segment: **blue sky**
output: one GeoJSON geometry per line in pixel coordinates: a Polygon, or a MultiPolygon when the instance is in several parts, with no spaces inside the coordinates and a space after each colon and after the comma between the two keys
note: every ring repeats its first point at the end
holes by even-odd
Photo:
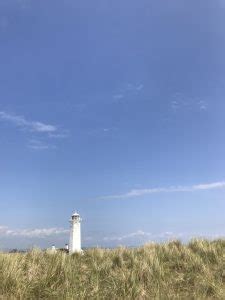
{"type": "Polygon", "coordinates": [[[203,236],[216,237],[225,235],[224,201],[225,181],[225,143],[224,139],[225,113],[225,5],[223,1],[195,0],[184,1],[120,0],[109,1],[59,0],[38,1],[30,0],[0,0],[0,248],[39,246],[46,247],[53,243],[62,247],[68,240],[69,217],[74,210],[79,211],[83,219],[82,228],[83,246],[95,246],[138,245],[152,240],[162,241],[175,237],[186,240],[193,236],[203,236]]]}

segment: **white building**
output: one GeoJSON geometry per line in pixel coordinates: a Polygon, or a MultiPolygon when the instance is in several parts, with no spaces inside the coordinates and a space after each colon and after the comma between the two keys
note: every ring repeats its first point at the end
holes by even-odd
{"type": "Polygon", "coordinates": [[[81,219],[79,214],[75,212],[71,217],[70,222],[71,225],[70,230],[70,235],[69,252],[71,254],[77,252],[82,252],[81,245],[81,219]]]}

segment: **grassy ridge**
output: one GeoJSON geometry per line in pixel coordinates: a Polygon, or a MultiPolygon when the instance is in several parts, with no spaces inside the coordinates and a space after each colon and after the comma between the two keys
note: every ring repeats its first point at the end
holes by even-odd
{"type": "Polygon", "coordinates": [[[86,250],[84,255],[75,254],[70,256],[63,253],[49,254],[36,249],[24,254],[0,254],[0,298],[41,299],[53,298],[58,299],[143,299],[156,298],[160,299],[201,298],[214,298],[225,299],[225,240],[219,240],[210,242],[205,240],[201,241],[196,240],[184,245],[177,241],[164,244],[151,244],[136,249],[120,248],[111,250],[97,249],[86,250]]]}

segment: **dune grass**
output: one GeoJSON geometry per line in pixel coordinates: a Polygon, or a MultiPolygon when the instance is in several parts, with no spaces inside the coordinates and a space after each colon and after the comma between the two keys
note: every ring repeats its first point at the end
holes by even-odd
{"type": "Polygon", "coordinates": [[[210,241],[204,240],[193,240],[187,245],[183,245],[178,240],[164,244],[151,244],[135,249],[126,248],[106,249],[89,249],[82,255],[77,254],[69,255],[62,253],[50,254],[37,249],[24,254],[16,253],[8,254],[0,253],[0,299],[127,299],[199,299],[214,298],[225,299],[225,240],[210,241]]]}

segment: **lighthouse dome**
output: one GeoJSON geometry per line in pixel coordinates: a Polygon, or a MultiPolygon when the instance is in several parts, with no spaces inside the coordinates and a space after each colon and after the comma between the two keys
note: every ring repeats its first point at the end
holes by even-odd
{"type": "Polygon", "coordinates": [[[78,216],[80,215],[76,212],[73,212],[75,213],[71,216],[78,216]]]}

